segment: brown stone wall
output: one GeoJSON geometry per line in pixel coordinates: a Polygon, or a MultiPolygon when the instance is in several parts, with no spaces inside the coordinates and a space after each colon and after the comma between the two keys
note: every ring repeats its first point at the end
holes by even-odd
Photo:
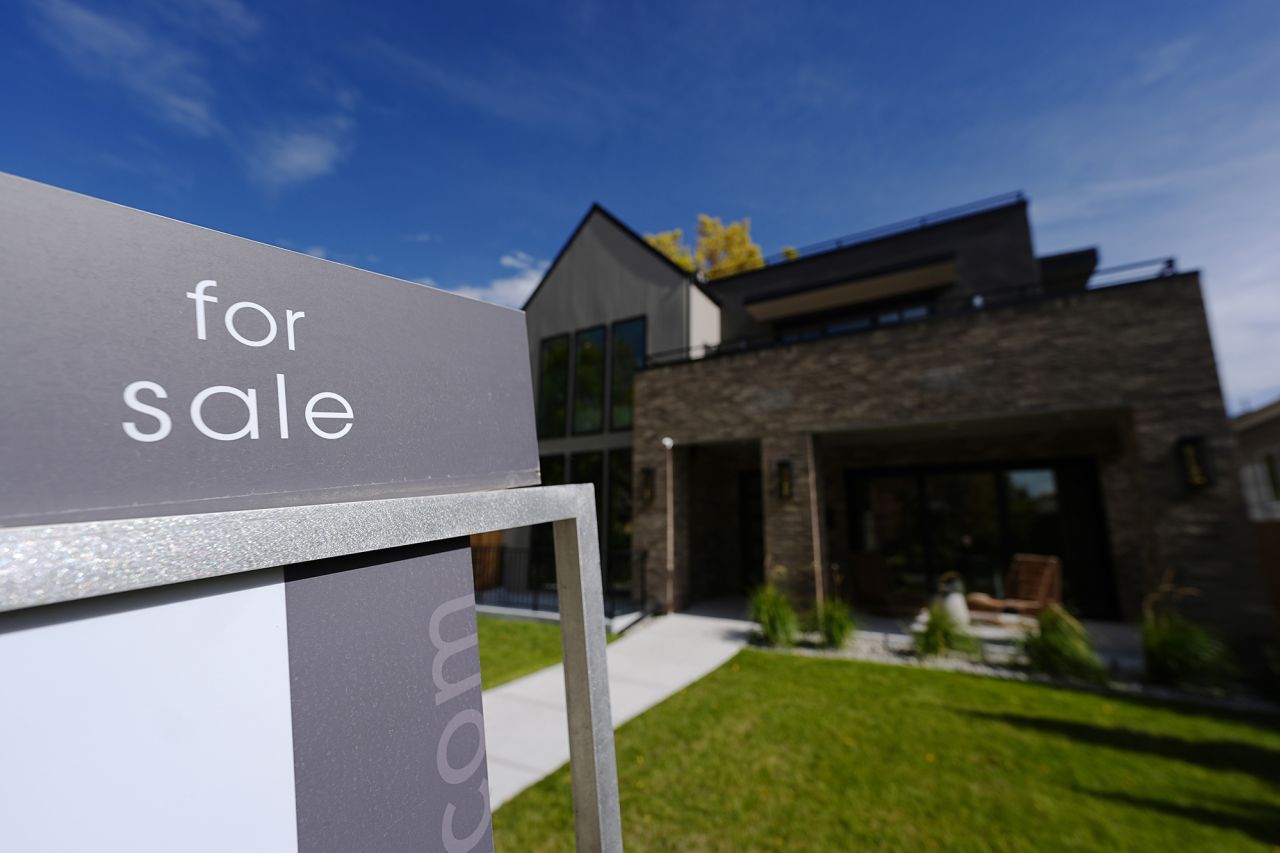
{"type": "MultiPolygon", "coordinates": [[[[681,446],[712,441],[761,439],[765,479],[766,549],[771,567],[784,566],[797,594],[813,587],[803,436],[998,417],[1042,416],[1103,408],[1130,412],[1121,452],[1101,467],[1114,562],[1142,564],[1124,597],[1130,606],[1170,566],[1181,582],[1204,590],[1189,608],[1227,634],[1258,633],[1271,626],[1234,463],[1234,441],[1227,424],[1197,274],[1184,274],[1137,284],[808,343],[748,352],[642,371],[636,382],[635,466],[662,468],[661,436],[670,435],[681,446]],[[1185,434],[1208,437],[1217,478],[1210,487],[1191,493],[1181,483],[1173,445],[1185,434]],[[775,505],[772,462],[785,455],[796,474],[796,497],[790,505],[775,505]]],[[[666,555],[663,488],[655,503],[636,512],[636,545],[652,554],[666,555]]],[[[649,565],[665,567],[665,556],[649,565]]]]}
{"type": "Polygon", "coordinates": [[[787,592],[793,600],[804,606],[812,606],[816,592],[809,503],[810,472],[807,461],[807,434],[803,433],[765,435],[761,443],[762,470],[764,474],[765,491],[763,495],[765,570],[767,580],[787,592]],[[789,461],[792,469],[792,494],[786,500],[779,495],[777,465],[781,461],[789,461]]]}

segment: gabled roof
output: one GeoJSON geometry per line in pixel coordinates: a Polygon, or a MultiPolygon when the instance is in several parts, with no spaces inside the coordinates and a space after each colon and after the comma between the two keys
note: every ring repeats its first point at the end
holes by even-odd
{"type": "Polygon", "coordinates": [[[695,274],[683,269],[651,245],[639,234],[624,223],[613,214],[597,202],[593,202],[590,208],[580,221],[562,247],[535,289],[522,306],[522,310],[527,310],[568,250],[591,219],[594,214],[599,214],[676,273],[692,282],[701,289],[701,285],[695,274]]]}

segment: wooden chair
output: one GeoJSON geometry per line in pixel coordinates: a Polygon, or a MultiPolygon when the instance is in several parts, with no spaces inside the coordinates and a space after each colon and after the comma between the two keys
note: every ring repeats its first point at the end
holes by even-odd
{"type": "Polygon", "coordinates": [[[1026,616],[1036,616],[1050,605],[1060,603],[1062,596],[1062,573],[1060,560],[1053,556],[1025,554],[1017,554],[1013,557],[1005,588],[1006,598],[999,599],[982,593],[970,593],[965,598],[971,612],[996,613],[1012,612],[1026,616]]]}

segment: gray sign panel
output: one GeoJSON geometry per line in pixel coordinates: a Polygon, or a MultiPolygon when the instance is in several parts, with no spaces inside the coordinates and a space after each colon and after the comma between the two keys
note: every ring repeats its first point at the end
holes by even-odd
{"type": "Polygon", "coordinates": [[[328,853],[438,850],[454,853],[492,849],[477,633],[470,552],[464,539],[290,567],[285,570],[299,853],[328,853]]]}
{"type": "Polygon", "coordinates": [[[0,483],[0,526],[250,508],[536,484],[537,454],[524,318],[520,312],[294,253],[0,174],[0,483]]]}

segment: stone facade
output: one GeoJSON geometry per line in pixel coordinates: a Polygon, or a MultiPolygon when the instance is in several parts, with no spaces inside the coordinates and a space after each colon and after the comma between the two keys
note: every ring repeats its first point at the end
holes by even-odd
{"type": "Polygon", "coordinates": [[[686,607],[692,572],[690,540],[700,535],[680,510],[689,501],[691,448],[715,442],[759,442],[763,500],[765,571],[801,603],[811,602],[825,577],[830,502],[840,500],[833,466],[867,455],[878,458],[894,452],[893,439],[919,430],[934,436],[955,433],[996,454],[1024,441],[1077,442],[1097,461],[1109,542],[1124,618],[1138,619],[1143,597],[1168,573],[1203,593],[1187,603],[1192,615],[1235,637],[1270,631],[1272,617],[1264,596],[1235,466],[1235,443],[1227,423],[1197,274],[1191,273],[838,337],[647,369],[636,380],[634,469],[652,468],[656,476],[655,501],[635,509],[635,547],[649,552],[648,591],[665,607],[686,607]],[[1183,436],[1205,437],[1216,477],[1209,486],[1192,492],[1184,483],[1175,452],[1176,442],[1183,436]],[[675,439],[675,564],[668,567],[665,436],[675,439]],[[792,497],[783,500],[774,482],[781,459],[792,467],[792,497]],[[818,518],[814,518],[810,484],[816,474],[818,518]]]}

